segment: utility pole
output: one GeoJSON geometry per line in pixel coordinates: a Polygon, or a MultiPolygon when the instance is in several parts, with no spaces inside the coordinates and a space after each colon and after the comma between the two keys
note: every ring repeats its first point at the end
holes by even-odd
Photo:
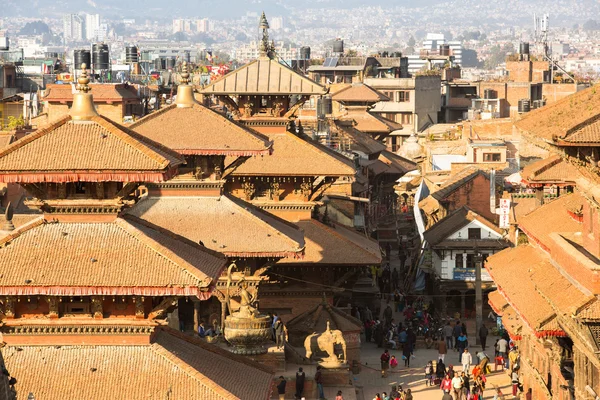
{"type": "Polygon", "coordinates": [[[483,318],[482,301],[482,270],[483,258],[481,253],[477,252],[475,256],[475,294],[476,316],[476,334],[475,332],[476,339],[475,344],[480,345],[479,331],[481,327],[483,318]]]}

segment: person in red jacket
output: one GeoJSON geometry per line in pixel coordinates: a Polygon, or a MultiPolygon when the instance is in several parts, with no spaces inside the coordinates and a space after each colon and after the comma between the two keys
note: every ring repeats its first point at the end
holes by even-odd
{"type": "Polygon", "coordinates": [[[440,389],[445,392],[448,391],[449,393],[452,389],[452,381],[449,375],[447,374],[442,381],[440,385],[440,389]]]}

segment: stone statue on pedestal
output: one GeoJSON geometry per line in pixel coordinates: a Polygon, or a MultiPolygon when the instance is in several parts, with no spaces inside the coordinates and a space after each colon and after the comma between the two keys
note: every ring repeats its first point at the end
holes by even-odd
{"type": "Polygon", "coordinates": [[[304,345],[306,352],[306,357],[310,360],[312,359],[316,352],[323,352],[327,354],[327,357],[323,358],[319,361],[320,365],[326,368],[337,368],[346,363],[346,343],[342,333],[340,330],[331,330],[329,321],[327,321],[327,328],[322,334],[314,333],[308,336],[305,340],[304,345]],[[335,345],[340,345],[342,348],[341,358],[336,355],[335,350],[335,345]]]}

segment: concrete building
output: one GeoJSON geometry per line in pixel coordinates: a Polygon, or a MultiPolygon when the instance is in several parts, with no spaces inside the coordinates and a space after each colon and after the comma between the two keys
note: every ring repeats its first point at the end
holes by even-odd
{"type": "Polygon", "coordinates": [[[196,31],[199,33],[205,33],[210,31],[210,23],[208,19],[206,18],[202,18],[204,19],[198,19],[196,22],[196,31]]]}
{"type": "Polygon", "coordinates": [[[97,40],[100,30],[101,25],[100,22],[100,14],[85,14],[85,38],[90,41],[97,40]]]}
{"type": "Polygon", "coordinates": [[[438,114],[441,109],[441,79],[439,75],[423,76],[408,78],[365,78],[364,83],[385,94],[390,100],[378,102],[371,111],[403,125],[406,136],[414,132],[419,132],[434,124],[438,123],[438,114]]]}
{"type": "Polygon", "coordinates": [[[63,16],[63,25],[64,39],[66,42],[77,41],[82,41],[85,37],[85,21],[80,15],[76,14],[68,14],[63,16]]]}

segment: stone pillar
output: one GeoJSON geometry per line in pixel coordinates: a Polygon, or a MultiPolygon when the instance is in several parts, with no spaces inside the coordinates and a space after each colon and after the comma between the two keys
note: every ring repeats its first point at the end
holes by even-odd
{"type": "Polygon", "coordinates": [[[466,295],[466,291],[462,290],[464,291],[461,291],[461,319],[463,319],[467,318],[466,315],[466,298],[465,300],[466,295]]]}

